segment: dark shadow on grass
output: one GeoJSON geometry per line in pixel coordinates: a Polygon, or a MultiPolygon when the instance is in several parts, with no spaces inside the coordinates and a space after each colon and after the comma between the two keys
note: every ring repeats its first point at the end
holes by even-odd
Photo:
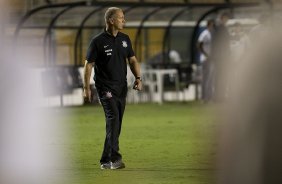
{"type": "Polygon", "coordinates": [[[148,172],[155,171],[160,171],[164,172],[169,171],[167,172],[176,171],[211,171],[215,169],[205,168],[126,168],[124,169],[119,170],[122,171],[148,171],[148,172]]]}
{"type": "Polygon", "coordinates": [[[133,172],[143,171],[146,172],[164,172],[181,171],[213,171],[216,169],[210,168],[129,168],[129,167],[122,169],[110,170],[112,169],[101,170],[100,168],[96,168],[90,167],[88,168],[84,168],[79,170],[82,171],[92,170],[109,171],[116,171],[133,172]]]}

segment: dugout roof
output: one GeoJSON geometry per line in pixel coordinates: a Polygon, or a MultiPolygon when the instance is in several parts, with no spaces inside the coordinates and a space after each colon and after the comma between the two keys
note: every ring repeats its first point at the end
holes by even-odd
{"type": "MultiPolygon", "coordinates": [[[[36,29],[43,30],[42,34],[45,60],[45,64],[49,64],[53,65],[57,63],[52,63],[52,58],[54,50],[52,43],[54,39],[51,35],[57,30],[75,30],[73,56],[74,54],[74,66],[80,65],[79,59],[82,51],[82,32],[85,30],[102,29],[104,25],[103,16],[106,8],[113,6],[117,6],[123,9],[126,15],[127,27],[136,29],[135,33],[134,44],[136,55],[140,55],[142,30],[148,26],[155,27],[161,27],[166,30],[163,42],[163,50],[170,50],[170,46],[167,41],[171,38],[169,32],[171,27],[179,25],[174,22],[181,21],[192,21],[196,22],[193,33],[191,43],[191,53],[195,53],[195,43],[196,33],[201,22],[209,17],[214,15],[220,11],[227,10],[238,17],[252,17],[257,18],[260,13],[265,10],[282,10],[280,5],[277,1],[264,0],[266,1],[251,0],[247,1],[239,0],[215,0],[211,1],[191,0],[173,0],[169,1],[147,0],[122,0],[124,1],[96,0],[79,1],[71,0],[66,1],[60,0],[47,0],[41,2],[38,6],[29,11],[21,19],[16,27],[15,34],[16,39],[20,38],[24,30],[36,29]]],[[[191,61],[193,62],[195,54],[191,54],[191,61]]],[[[188,26],[185,23],[181,26],[188,26]]]]}

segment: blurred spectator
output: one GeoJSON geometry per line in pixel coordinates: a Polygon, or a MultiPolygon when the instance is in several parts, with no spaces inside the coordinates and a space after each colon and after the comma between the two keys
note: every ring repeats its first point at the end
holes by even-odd
{"type": "Polygon", "coordinates": [[[234,61],[235,62],[237,63],[241,61],[244,54],[248,49],[250,46],[250,40],[248,36],[244,31],[242,24],[238,22],[237,22],[231,27],[233,27],[232,38],[231,42],[232,58],[234,61]]]}
{"type": "Polygon", "coordinates": [[[12,41],[9,37],[5,35],[5,31],[10,23],[9,20],[9,1],[0,1],[0,24],[1,28],[0,41],[0,98],[0,174],[0,184],[25,184],[40,183],[51,184],[61,183],[60,177],[64,177],[62,172],[57,168],[65,166],[62,158],[66,159],[66,155],[59,147],[58,141],[64,141],[66,129],[59,126],[63,124],[58,122],[53,113],[41,106],[43,99],[41,95],[41,91],[38,87],[38,76],[36,70],[28,62],[35,61],[34,58],[43,58],[43,56],[31,50],[29,52],[23,51],[22,47],[16,45],[16,49],[12,46],[12,41]],[[11,55],[13,58],[13,64],[11,64],[11,55]]]}
{"type": "Polygon", "coordinates": [[[214,30],[214,20],[211,19],[207,21],[207,26],[205,30],[200,33],[198,40],[198,44],[197,44],[200,54],[200,66],[202,70],[202,98],[204,102],[208,102],[211,98],[212,96],[213,84],[212,86],[213,74],[213,69],[212,64],[210,61],[211,44],[212,40],[212,34],[214,30]]]}
{"type": "Polygon", "coordinates": [[[238,77],[239,70],[240,66],[245,64],[244,62],[244,58],[248,52],[250,48],[250,39],[246,33],[245,33],[242,25],[238,22],[236,22],[232,27],[232,37],[230,46],[232,51],[231,53],[230,66],[234,69],[231,71],[233,77],[238,77]]]}
{"type": "Polygon", "coordinates": [[[229,64],[229,59],[231,54],[230,47],[230,35],[226,25],[230,17],[229,13],[224,12],[220,15],[218,24],[215,27],[215,31],[213,37],[212,45],[211,50],[211,62],[213,62],[215,66],[215,94],[214,98],[216,101],[220,101],[224,100],[227,96],[227,91],[228,87],[227,85],[227,81],[224,77],[226,71],[224,70],[229,64]]]}
{"type": "MultiPolygon", "coordinates": [[[[282,143],[281,139],[282,125],[282,87],[281,83],[282,75],[282,63],[281,61],[282,55],[281,51],[282,47],[282,31],[280,21],[277,21],[275,26],[265,27],[267,31],[268,37],[260,37],[253,41],[246,57],[244,57],[244,66],[240,66],[238,78],[231,81],[232,85],[231,88],[229,101],[223,106],[225,111],[220,111],[220,114],[224,114],[222,121],[222,132],[220,142],[219,167],[218,184],[278,184],[282,183],[282,143]]],[[[228,72],[234,68],[229,68],[228,72]]]]}

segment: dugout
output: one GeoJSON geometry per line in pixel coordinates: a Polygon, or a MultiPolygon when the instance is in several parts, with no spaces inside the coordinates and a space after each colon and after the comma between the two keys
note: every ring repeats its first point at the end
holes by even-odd
{"type": "MultiPolygon", "coordinates": [[[[17,26],[14,35],[17,45],[23,45],[27,49],[31,49],[41,54],[45,57],[33,64],[39,67],[49,68],[66,68],[72,72],[63,72],[67,75],[80,75],[78,68],[83,66],[86,52],[90,38],[102,30],[104,25],[103,16],[106,8],[112,6],[117,6],[123,8],[126,18],[126,27],[123,31],[128,34],[131,38],[138,60],[144,64],[152,57],[159,53],[163,54],[160,63],[152,67],[159,68],[176,68],[179,73],[179,78],[183,86],[187,86],[195,82],[192,75],[193,71],[191,65],[197,62],[196,39],[205,19],[212,17],[216,17],[219,12],[227,10],[231,12],[234,18],[242,19],[247,18],[252,18],[256,19],[262,11],[275,9],[279,10],[280,6],[273,6],[272,2],[267,0],[264,2],[256,0],[243,1],[237,0],[222,0],[204,1],[182,0],[160,1],[156,0],[152,1],[149,0],[119,1],[93,0],[81,1],[48,0],[44,1],[39,1],[22,17],[17,26]],[[173,63],[167,53],[172,50],[177,50],[182,59],[181,63],[173,63]],[[29,38],[24,40],[20,38],[29,38]]],[[[81,81],[78,86],[72,85],[62,87],[64,92],[69,91],[64,89],[81,87],[81,81]]],[[[78,76],[71,76],[70,79],[82,79],[78,76]]],[[[66,76],[57,76],[60,77],[66,78],[66,76]]],[[[56,76],[58,72],[53,72],[56,76]]]]}

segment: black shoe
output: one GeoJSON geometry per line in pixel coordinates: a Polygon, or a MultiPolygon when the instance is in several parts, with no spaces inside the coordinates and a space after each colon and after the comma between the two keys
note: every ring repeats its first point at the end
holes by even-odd
{"type": "Polygon", "coordinates": [[[111,162],[111,166],[110,169],[121,169],[125,168],[125,164],[121,161],[123,160],[118,160],[114,162],[111,162]]]}
{"type": "Polygon", "coordinates": [[[111,169],[111,162],[106,162],[108,163],[102,163],[100,167],[102,170],[107,169],[111,169]]]}

